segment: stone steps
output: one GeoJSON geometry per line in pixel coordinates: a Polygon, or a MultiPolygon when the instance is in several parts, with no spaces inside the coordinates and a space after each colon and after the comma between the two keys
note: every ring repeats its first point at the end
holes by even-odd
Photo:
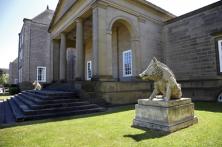
{"type": "Polygon", "coordinates": [[[0,102],[0,124],[2,124],[4,120],[4,107],[3,102],[0,102]]]}
{"type": "MultiPolygon", "coordinates": [[[[20,122],[25,120],[24,119],[25,116],[22,112],[20,108],[19,106],[18,108],[18,104],[13,100],[13,98],[9,100],[7,100],[12,111],[12,113],[14,117],[16,122],[20,122]]],[[[7,121],[6,122],[7,124],[7,121]]]]}
{"type": "Polygon", "coordinates": [[[18,95],[17,98],[24,103],[31,109],[35,110],[38,109],[51,108],[58,107],[73,106],[77,106],[89,104],[89,102],[87,101],[82,100],[68,103],[60,103],[44,104],[34,102],[27,98],[25,98],[20,95],[18,95]]]}
{"type": "Polygon", "coordinates": [[[77,115],[92,113],[104,111],[105,109],[95,104],[91,104],[87,101],[78,97],[76,93],[67,92],[49,91],[26,91],[14,96],[6,101],[2,103],[0,103],[0,124],[10,124],[12,123],[25,121],[32,120],[44,119],[48,118],[57,117],[77,115]]]}
{"type": "Polygon", "coordinates": [[[16,119],[13,111],[17,111],[13,109],[12,109],[10,104],[8,99],[4,104],[4,112],[5,110],[4,115],[4,123],[9,123],[10,124],[14,122],[15,122],[16,119]]]}
{"type": "Polygon", "coordinates": [[[21,94],[23,94],[30,95],[28,96],[33,96],[37,97],[41,99],[50,99],[48,100],[53,99],[67,99],[74,98],[78,98],[78,95],[74,93],[72,94],[70,94],[66,92],[65,95],[61,95],[61,91],[59,94],[58,92],[58,96],[56,93],[52,94],[41,93],[39,92],[26,91],[21,94]]]}
{"type": "Polygon", "coordinates": [[[50,98],[44,98],[37,96],[33,95],[29,95],[25,93],[23,93],[18,95],[22,95],[20,96],[24,97],[29,100],[33,102],[41,105],[44,104],[54,104],[69,103],[81,101],[81,99],[77,98],[70,98],[60,99],[54,98],[56,99],[50,98]]]}

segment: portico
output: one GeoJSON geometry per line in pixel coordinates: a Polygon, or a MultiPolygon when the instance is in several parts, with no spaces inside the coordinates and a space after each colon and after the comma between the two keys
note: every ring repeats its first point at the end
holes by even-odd
{"type": "MultiPolygon", "coordinates": [[[[140,92],[146,84],[136,77],[145,67],[148,58],[148,60],[155,56],[162,58],[161,52],[157,51],[162,46],[156,40],[161,39],[161,27],[165,20],[172,18],[172,15],[159,8],[152,6],[145,2],[141,1],[120,1],[118,2],[110,0],[101,0],[97,1],[93,0],[81,1],[73,1],[73,4],[60,0],[49,28],[49,32],[51,33],[51,57],[51,74],[54,81],[70,81],[67,78],[69,74],[74,75],[74,79],[70,80],[81,81],[99,81],[108,84],[115,85],[114,89],[109,88],[105,91],[113,95],[113,90],[118,87],[115,91],[116,93],[124,91],[132,94],[128,97],[129,101],[133,101],[145,93],[140,93],[140,92]],[[75,73],[69,73],[67,67],[67,48],[72,48],[75,52],[75,73]],[[117,85],[127,81],[129,82],[141,82],[142,86],[138,85],[131,89],[130,89],[123,85],[117,85]],[[147,51],[147,48],[150,43],[151,45],[147,51]],[[144,9],[144,5],[149,7],[144,9]],[[147,39],[149,39],[149,43],[147,45],[147,39]],[[156,33],[155,36],[152,34],[156,33]]],[[[99,88],[98,91],[102,93],[105,92],[99,88]]],[[[116,95],[111,97],[115,98],[120,97],[116,95]]],[[[109,100],[110,95],[106,96],[109,100]]]]}

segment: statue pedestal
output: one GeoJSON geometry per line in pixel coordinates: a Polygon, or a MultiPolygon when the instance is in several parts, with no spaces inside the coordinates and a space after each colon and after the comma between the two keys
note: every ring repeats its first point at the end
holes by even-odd
{"type": "Polygon", "coordinates": [[[194,104],[192,103],[190,98],[183,98],[167,101],[162,100],[164,99],[158,99],[156,98],[152,100],[153,101],[146,99],[140,99],[138,100],[138,104],[136,104],[136,116],[134,120],[133,119],[133,123],[132,127],[139,128],[147,128],[151,129],[164,131],[169,132],[174,132],[183,128],[185,128],[194,124],[198,122],[198,118],[194,116],[194,104]]]}

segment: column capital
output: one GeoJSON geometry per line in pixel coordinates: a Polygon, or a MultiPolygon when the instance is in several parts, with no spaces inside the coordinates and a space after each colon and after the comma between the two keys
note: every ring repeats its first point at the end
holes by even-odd
{"type": "Polygon", "coordinates": [[[82,23],[83,21],[83,19],[79,17],[77,18],[76,18],[75,22],[78,23],[82,23]]]}
{"type": "Polygon", "coordinates": [[[92,7],[94,9],[99,7],[100,8],[106,9],[109,4],[108,3],[103,1],[99,1],[99,2],[93,4],[92,7]]]}
{"type": "Polygon", "coordinates": [[[61,40],[65,40],[66,39],[66,35],[63,31],[61,34],[60,32],[60,38],[61,40]]]}

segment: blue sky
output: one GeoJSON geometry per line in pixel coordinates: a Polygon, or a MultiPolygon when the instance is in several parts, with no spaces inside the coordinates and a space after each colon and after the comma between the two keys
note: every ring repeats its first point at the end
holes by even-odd
{"type": "MultiPolygon", "coordinates": [[[[49,8],[54,10],[56,7],[58,0],[0,0],[0,11],[1,9],[0,18],[0,68],[8,68],[9,64],[9,62],[13,61],[17,56],[18,44],[18,34],[20,31],[22,27],[23,23],[23,18],[28,18],[30,19],[34,17],[46,9],[46,6],[49,5],[49,8]]],[[[207,5],[215,2],[219,0],[149,0],[149,1],[158,6],[178,16],[191,11],[207,5]]]]}

